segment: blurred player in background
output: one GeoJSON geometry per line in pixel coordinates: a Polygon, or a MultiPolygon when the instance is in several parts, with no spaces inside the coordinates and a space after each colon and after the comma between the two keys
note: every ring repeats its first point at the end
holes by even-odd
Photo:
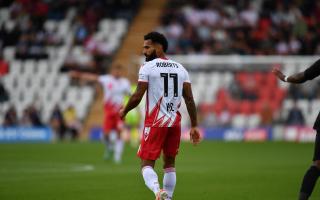
{"type": "Polygon", "coordinates": [[[151,32],[144,36],[143,53],[146,58],[146,62],[140,67],[137,89],[130,98],[126,106],[120,112],[120,117],[125,118],[126,114],[139,104],[145,92],[147,91],[146,109],[146,113],[143,134],[137,155],[141,158],[141,163],[142,173],[145,183],[149,189],[153,191],[157,200],[163,200],[172,199],[173,194],[176,183],[175,158],[179,149],[181,133],[180,120],[181,122],[181,116],[178,110],[181,103],[181,97],[184,97],[191,121],[190,138],[194,145],[200,142],[200,135],[197,126],[197,120],[196,109],[192,93],[191,85],[188,73],[182,65],[165,57],[165,53],[168,47],[168,43],[165,37],[161,34],[157,32],[151,32]],[[161,191],[157,175],[154,169],[155,162],[159,157],[163,150],[164,170],[163,189],[161,191]]]}
{"type": "Polygon", "coordinates": [[[125,95],[130,95],[130,84],[129,80],[121,76],[123,69],[122,65],[114,65],[111,69],[110,74],[104,75],[99,75],[74,71],[70,72],[72,77],[88,81],[93,81],[98,83],[102,86],[104,95],[104,122],[103,126],[104,138],[103,137],[106,147],[104,157],[106,160],[111,159],[114,155],[114,161],[120,164],[122,155],[124,143],[123,142],[120,135],[123,127],[123,123],[119,116],[119,111],[123,104],[125,95]],[[113,139],[112,135],[116,135],[116,139],[113,139]]]}
{"type": "MultiPolygon", "coordinates": [[[[129,133],[130,140],[130,144],[132,147],[136,147],[138,146],[140,137],[139,136],[140,122],[141,116],[141,112],[139,108],[140,107],[137,107],[133,109],[127,114],[125,121],[125,126],[126,128],[129,133]]],[[[136,84],[132,84],[131,87],[131,92],[133,93],[136,89],[136,84]]],[[[124,104],[128,104],[127,103],[129,99],[129,96],[126,96],[125,99],[124,104]]]]}
{"type": "MultiPolygon", "coordinates": [[[[304,177],[301,187],[300,191],[299,200],[308,200],[311,195],[313,190],[320,175],[320,113],[319,113],[313,127],[317,132],[316,136],[314,153],[313,160],[313,164],[307,171],[304,177]]],[[[279,69],[275,68],[272,71],[279,79],[285,82],[291,83],[300,84],[313,79],[320,75],[320,59],[317,61],[303,72],[301,72],[294,74],[290,76],[285,76],[279,69]]]]}

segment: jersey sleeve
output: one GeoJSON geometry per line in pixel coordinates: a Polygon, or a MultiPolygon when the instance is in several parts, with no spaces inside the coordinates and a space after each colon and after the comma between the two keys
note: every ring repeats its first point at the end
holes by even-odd
{"type": "Polygon", "coordinates": [[[311,80],[320,75],[320,59],[317,60],[317,61],[304,71],[304,76],[306,80],[311,80]]]}
{"type": "Polygon", "coordinates": [[[188,71],[184,68],[185,75],[185,79],[184,82],[191,83],[189,76],[189,75],[188,71]]]}
{"type": "Polygon", "coordinates": [[[147,68],[147,64],[143,64],[145,65],[142,65],[139,71],[139,76],[138,81],[144,82],[148,82],[149,80],[149,73],[147,68]]]}

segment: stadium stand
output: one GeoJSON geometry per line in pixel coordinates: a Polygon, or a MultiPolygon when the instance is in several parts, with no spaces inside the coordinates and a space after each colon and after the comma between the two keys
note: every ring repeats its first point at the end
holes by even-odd
{"type": "MultiPolygon", "coordinates": [[[[319,54],[320,45],[318,35],[319,29],[317,28],[320,5],[317,1],[275,1],[262,0],[254,1],[193,1],[187,0],[181,1],[169,0],[160,20],[162,24],[156,29],[164,33],[169,41],[169,53],[177,56],[172,58],[179,60],[191,70],[190,75],[193,83],[194,93],[200,112],[200,118],[204,127],[215,127],[228,125],[234,127],[253,127],[266,126],[272,123],[279,124],[286,124],[288,114],[295,102],[304,115],[306,124],[311,127],[318,110],[312,110],[312,105],[319,101],[315,91],[320,89],[318,81],[302,85],[286,85],[277,81],[270,71],[273,66],[278,66],[283,69],[285,74],[291,74],[295,72],[302,71],[310,64],[305,57],[300,63],[299,57],[292,59],[288,57],[277,58],[272,61],[272,55],[286,56],[291,55],[314,55],[319,54]],[[234,57],[233,55],[250,55],[262,56],[269,61],[260,63],[257,57],[234,57]],[[251,59],[256,64],[250,65],[242,60],[251,59]],[[208,59],[212,55],[232,55],[223,57],[215,56],[208,59]],[[199,62],[191,62],[192,58],[199,62]]],[[[315,57],[310,59],[315,62],[315,57]]]]}
{"type": "Polygon", "coordinates": [[[72,70],[89,71],[95,73],[105,73],[119,47],[131,21],[140,5],[140,1],[80,1],[76,0],[64,1],[43,1],[17,0],[1,2],[0,15],[0,45],[4,61],[8,63],[7,70],[3,69],[3,63],[1,58],[1,81],[9,95],[9,100],[0,104],[0,123],[3,124],[5,116],[11,106],[15,108],[18,120],[22,119],[24,111],[31,105],[38,110],[44,123],[48,124],[55,106],[59,105],[62,111],[71,106],[75,108],[78,119],[84,121],[95,96],[94,88],[90,85],[84,85],[74,84],[66,72],[72,70]]]}
{"type": "Polygon", "coordinates": [[[169,40],[169,53],[174,54],[213,54],[270,55],[276,54],[287,55],[303,55],[318,54],[320,50],[319,39],[317,36],[319,33],[318,22],[320,10],[320,5],[315,1],[300,1],[297,3],[294,1],[271,1],[267,0],[245,1],[228,0],[226,1],[214,1],[170,0],[161,18],[161,26],[157,29],[166,34],[169,40]]]}
{"type": "MultiPolygon", "coordinates": [[[[270,73],[270,69],[274,66],[278,66],[286,72],[293,73],[303,70],[305,66],[308,66],[318,58],[314,56],[304,57],[295,57],[269,56],[260,57],[250,56],[215,56],[193,55],[185,56],[171,56],[171,58],[180,62],[190,70],[190,76],[193,86],[195,100],[199,110],[199,117],[203,127],[223,127],[228,126],[242,128],[249,128],[269,126],[272,124],[286,124],[289,111],[294,107],[294,101],[301,111],[305,119],[305,124],[311,127],[318,113],[316,106],[319,106],[319,98],[314,95],[310,95],[311,91],[319,90],[319,79],[311,83],[304,85],[295,85],[295,90],[291,90],[289,86],[278,80],[270,73]]],[[[182,112],[187,115],[186,109],[182,105],[182,112]]],[[[182,123],[187,126],[187,117],[182,123]]]]}

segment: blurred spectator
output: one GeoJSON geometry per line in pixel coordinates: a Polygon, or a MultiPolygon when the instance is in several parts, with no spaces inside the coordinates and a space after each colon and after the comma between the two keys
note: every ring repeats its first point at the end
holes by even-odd
{"type": "Polygon", "coordinates": [[[66,127],[63,115],[58,105],[56,105],[53,110],[50,119],[50,124],[56,134],[61,141],[64,137],[67,130],[66,131],[66,127]]]}
{"type": "Polygon", "coordinates": [[[8,62],[4,60],[2,53],[0,53],[0,78],[6,75],[9,71],[9,66],[8,62]]]}
{"type": "Polygon", "coordinates": [[[288,97],[292,99],[312,99],[317,98],[318,93],[316,91],[320,90],[319,89],[320,82],[318,81],[314,81],[312,82],[307,82],[306,84],[300,85],[296,84],[292,84],[289,86],[288,93],[289,93],[288,97]]]}
{"type": "Polygon", "coordinates": [[[246,8],[239,13],[240,19],[242,22],[244,26],[250,26],[252,27],[256,25],[258,20],[259,14],[257,9],[253,7],[252,2],[246,2],[246,8]]]}
{"type": "Polygon", "coordinates": [[[269,103],[267,102],[269,101],[264,101],[262,104],[262,106],[260,110],[260,111],[259,115],[260,113],[261,123],[260,121],[261,126],[267,126],[272,124],[273,120],[273,111],[269,103]]]}
{"type": "Polygon", "coordinates": [[[66,72],[70,70],[82,71],[96,73],[95,67],[96,65],[95,61],[91,59],[91,56],[82,55],[82,56],[71,54],[73,53],[69,52],[62,67],[61,68],[61,72],[66,72]]]}
{"type": "Polygon", "coordinates": [[[28,108],[25,108],[23,111],[21,119],[19,125],[25,126],[28,127],[32,126],[31,120],[30,117],[28,108]]]}
{"type": "Polygon", "coordinates": [[[203,54],[238,54],[268,55],[273,54],[287,55],[296,54],[308,55],[316,53],[317,47],[320,42],[317,31],[319,11],[319,3],[312,1],[309,6],[305,6],[306,3],[298,3],[295,1],[271,1],[267,0],[257,1],[213,1],[207,0],[199,1],[185,0],[183,1],[171,0],[168,2],[166,11],[161,18],[161,25],[158,29],[166,35],[171,45],[168,52],[172,54],[186,54],[193,52],[203,54]],[[192,41],[192,46],[184,46],[180,45],[184,41],[192,41]]]}
{"type": "Polygon", "coordinates": [[[83,44],[84,40],[85,41],[89,34],[87,29],[84,25],[82,21],[79,21],[77,25],[76,24],[75,40],[75,44],[83,44]]]}
{"type": "Polygon", "coordinates": [[[9,100],[9,94],[2,83],[0,79],[0,103],[2,103],[9,100]]]}
{"type": "Polygon", "coordinates": [[[242,96],[242,91],[240,87],[240,84],[234,79],[233,79],[228,89],[228,90],[233,98],[233,99],[237,99],[237,100],[241,99],[243,95],[242,96]]]}
{"type": "Polygon", "coordinates": [[[231,118],[232,118],[231,114],[227,108],[225,106],[224,108],[217,116],[217,121],[219,126],[224,127],[229,127],[231,124],[231,118]]]}
{"type": "Polygon", "coordinates": [[[3,126],[7,127],[12,126],[17,126],[18,124],[18,120],[16,111],[14,107],[15,106],[11,106],[7,111],[5,115],[3,126]]]}
{"type": "Polygon", "coordinates": [[[304,125],[305,123],[305,119],[301,110],[297,105],[297,103],[298,102],[294,101],[294,105],[293,106],[289,111],[288,116],[286,122],[289,125],[304,125]]]}
{"type": "Polygon", "coordinates": [[[43,126],[43,124],[41,118],[39,114],[39,112],[34,105],[31,105],[29,108],[29,113],[31,121],[32,126],[43,126]]]}
{"type": "Polygon", "coordinates": [[[252,75],[250,74],[245,81],[244,80],[241,90],[242,88],[242,99],[244,99],[248,100],[253,101],[257,99],[257,86],[255,81],[252,75]]]}
{"type": "Polygon", "coordinates": [[[43,126],[43,124],[39,114],[39,112],[34,105],[30,105],[30,106],[25,109],[24,109],[22,118],[21,123],[21,125],[26,126],[43,126]]]}
{"type": "Polygon", "coordinates": [[[77,138],[79,135],[79,131],[81,127],[81,123],[78,121],[75,108],[73,106],[69,106],[63,113],[63,115],[65,122],[67,130],[67,134],[71,134],[70,135],[72,139],[77,139],[77,138]]]}
{"type": "Polygon", "coordinates": [[[216,117],[215,113],[211,112],[208,112],[204,114],[204,116],[199,117],[202,118],[201,122],[201,126],[208,127],[213,127],[217,125],[216,117]]]}

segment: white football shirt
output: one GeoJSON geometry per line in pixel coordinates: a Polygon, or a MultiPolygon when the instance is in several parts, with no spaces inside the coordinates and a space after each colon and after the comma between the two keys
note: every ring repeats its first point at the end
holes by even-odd
{"type": "Polygon", "coordinates": [[[119,110],[123,103],[125,95],[129,95],[131,90],[129,80],[125,78],[115,78],[114,76],[110,75],[100,75],[98,79],[101,84],[103,88],[104,96],[104,101],[105,105],[111,107],[109,108],[115,111],[119,110]]]}
{"type": "Polygon", "coordinates": [[[146,98],[146,106],[145,127],[170,127],[179,126],[181,121],[181,116],[178,110],[180,106],[181,102],[183,87],[183,82],[190,82],[188,73],[184,67],[179,63],[172,60],[158,58],[151,61],[144,63],[141,67],[139,73],[139,81],[148,82],[148,88],[146,98]]]}

